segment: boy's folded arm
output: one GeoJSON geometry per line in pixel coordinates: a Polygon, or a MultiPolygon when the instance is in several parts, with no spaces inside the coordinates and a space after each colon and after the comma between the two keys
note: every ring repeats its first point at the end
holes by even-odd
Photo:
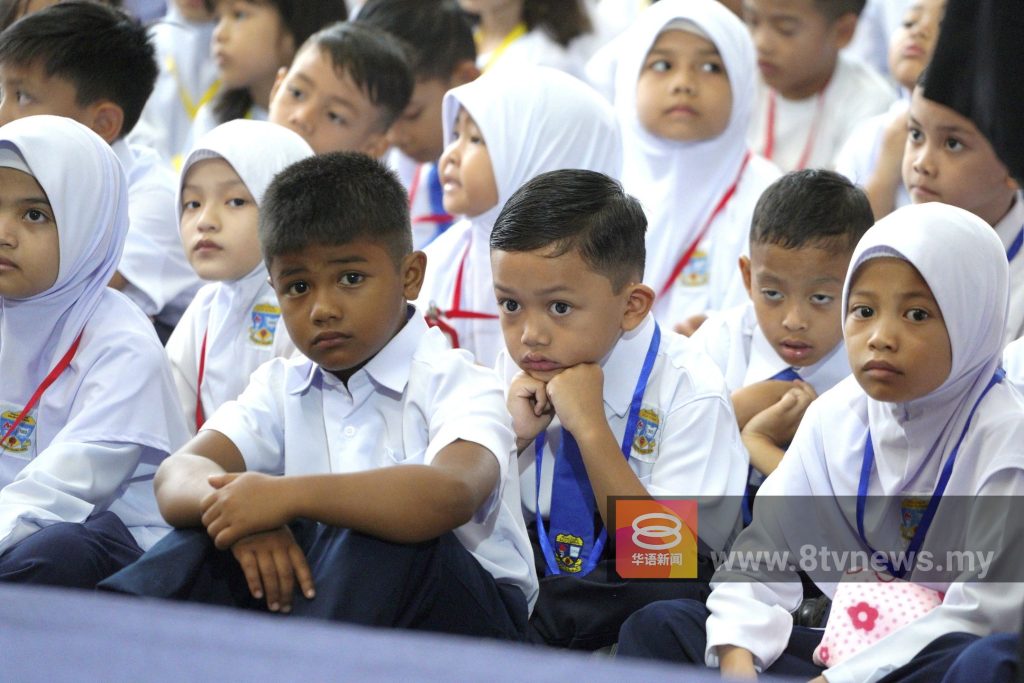
{"type": "Polygon", "coordinates": [[[180,528],[200,526],[202,517],[201,501],[215,489],[207,482],[210,475],[246,471],[245,462],[240,451],[229,438],[214,430],[203,430],[177,452],[169,457],[160,465],[154,480],[154,489],[161,514],[170,525],[180,528]]]}
{"type": "Polygon", "coordinates": [[[283,483],[297,517],[306,517],[326,524],[352,529],[394,542],[410,543],[433,539],[468,522],[499,483],[500,469],[496,455],[481,445],[469,441],[457,440],[440,449],[429,465],[403,465],[345,474],[285,477],[283,483]]]}
{"type": "Polygon", "coordinates": [[[745,386],[732,392],[731,398],[739,429],[742,430],[750,419],[780,400],[792,386],[791,382],[776,380],[767,380],[745,386]]]}

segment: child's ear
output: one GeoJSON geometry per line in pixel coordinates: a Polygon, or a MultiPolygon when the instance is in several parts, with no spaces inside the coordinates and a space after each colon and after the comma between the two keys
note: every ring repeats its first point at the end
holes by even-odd
{"type": "Polygon", "coordinates": [[[423,283],[427,259],[426,255],[421,251],[415,251],[403,257],[399,268],[399,272],[403,283],[403,290],[406,300],[415,300],[418,296],[423,283]]]}
{"type": "Polygon", "coordinates": [[[270,96],[269,100],[271,103],[275,99],[276,95],[282,84],[288,72],[288,67],[283,66],[278,69],[275,81],[270,92],[270,96]]]}
{"type": "Polygon", "coordinates": [[[852,40],[857,27],[859,16],[853,12],[847,12],[834,20],[831,30],[837,49],[842,49],[848,46],[852,40]]]}
{"type": "Polygon", "coordinates": [[[108,100],[102,100],[89,107],[90,121],[84,122],[110,145],[120,138],[124,122],[124,111],[120,106],[108,100]]]}
{"type": "Polygon", "coordinates": [[[629,331],[636,328],[645,318],[653,306],[655,298],[655,292],[648,286],[637,282],[626,286],[627,301],[622,324],[623,331],[629,331]]]}
{"type": "Polygon", "coordinates": [[[481,71],[472,60],[462,60],[455,65],[449,80],[449,89],[474,81],[481,75],[481,71]]]}
{"type": "Polygon", "coordinates": [[[751,291],[751,270],[749,257],[745,256],[740,256],[738,260],[739,269],[740,269],[744,287],[748,294],[752,296],[751,291]]]}
{"type": "Polygon", "coordinates": [[[1008,175],[1006,180],[1007,186],[1015,192],[1019,191],[1021,188],[1020,182],[1011,175],[1008,175]]]}
{"type": "Polygon", "coordinates": [[[381,159],[390,147],[386,136],[386,132],[380,133],[371,133],[359,151],[375,159],[381,159]]]}

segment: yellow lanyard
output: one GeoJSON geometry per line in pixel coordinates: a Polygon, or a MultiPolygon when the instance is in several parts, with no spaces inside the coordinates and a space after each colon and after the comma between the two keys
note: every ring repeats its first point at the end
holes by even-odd
{"type": "Polygon", "coordinates": [[[193,100],[190,93],[182,81],[175,61],[173,57],[168,56],[166,63],[166,69],[174,78],[176,82],[180,100],[190,120],[194,120],[200,108],[212,100],[216,95],[220,88],[221,84],[220,80],[215,80],[203,94],[197,103],[193,100]]]}
{"type": "MultiPolygon", "coordinates": [[[[527,33],[527,27],[524,22],[520,22],[515,28],[507,34],[498,47],[493,50],[481,69],[482,72],[486,72],[501,56],[513,42],[522,37],[527,33]]],[[[481,35],[478,29],[475,35],[475,39],[478,46],[481,42],[481,35]]]]}

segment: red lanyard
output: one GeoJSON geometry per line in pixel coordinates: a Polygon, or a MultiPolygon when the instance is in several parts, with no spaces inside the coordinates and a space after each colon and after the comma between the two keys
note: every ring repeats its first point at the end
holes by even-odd
{"type": "MultiPolygon", "coordinates": [[[[801,170],[805,168],[812,152],[820,123],[821,116],[823,111],[824,89],[817,96],[814,116],[804,148],[796,166],[793,170],[801,170]]],[[[769,160],[773,160],[775,141],[776,95],[775,90],[770,90],[768,96],[767,125],[766,138],[762,155],[769,160]]]]}
{"type": "Polygon", "coordinates": [[[673,269],[668,279],[657,294],[659,298],[667,293],[676,279],[688,264],[699,245],[703,240],[714,221],[725,208],[735,193],[751,156],[749,149],[743,158],[737,175],[733,183],[722,196],[709,217],[694,240],[686,250],[673,269]]]}
{"type": "Polygon", "coordinates": [[[198,432],[205,422],[205,417],[201,400],[201,389],[205,372],[205,360],[208,330],[204,334],[200,353],[197,384],[197,394],[195,416],[196,431],[198,432]]]}
{"type": "Polygon", "coordinates": [[[0,439],[0,451],[7,450],[8,440],[15,431],[35,406],[45,391],[70,364],[76,353],[83,333],[79,333],[69,349],[38,387],[15,420],[0,439]]]}
{"type": "Polygon", "coordinates": [[[451,339],[454,348],[460,348],[457,331],[443,319],[473,319],[484,320],[497,319],[498,315],[460,309],[459,305],[461,301],[464,271],[471,244],[469,242],[463,252],[457,273],[451,306],[449,310],[443,311],[434,306],[427,312],[426,318],[428,326],[437,327],[451,339]]]}

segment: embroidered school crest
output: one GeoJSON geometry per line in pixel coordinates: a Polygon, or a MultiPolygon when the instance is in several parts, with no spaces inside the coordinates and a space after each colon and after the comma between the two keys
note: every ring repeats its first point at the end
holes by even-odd
{"type": "Polygon", "coordinates": [[[648,408],[642,408],[639,414],[632,446],[632,449],[640,454],[647,455],[651,454],[657,447],[657,436],[660,425],[660,419],[658,414],[655,410],[648,408]]]}
{"type": "Polygon", "coordinates": [[[677,280],[678,285],[682,287],[695,287],[707,285],[709,281],[709,265],[708,252],[699,247],[693,253],[691,258],[678,277],[677,280]]]}
{"type": "MultiPolygon", "coordinates": [[[[36,424],[35,419],[31,416],[26,416],[18,426],[2,443],[3,450],[13,453],[21,453],[29,450],[32,445],[32,438],[36,424]]],[[[5,411],[0,416],[0,435],[7,434],[18,417],[18,413],[11,411],[5,411]]]]}
{"type": "Polygon", "coordinates": [[[249,333],[249,337],[252,342],[260,346],[269,346],[273,344],[276,328],[280,320],[281,312],[278,306],[266,303],[262,303],[254,306],[251,312],[251,325],[249,333]]]}
{"type": "Polygon", "coordinates": [[[559,533],[555,539],[556,544],[555,549],[556,562],[560,570],[571,573],[577,573],[581,571],[583,561],[581,555],[583,544],[583,539],[575,535],[559,533]]]}
{"type": "Polygon", "coordinates": [[[900,530],[902,538],[909,543],[913,538],[916,532],[918,525],[923,517],[928,506],[928,499],[921,497],[907,497],[902,499],[901,504],[901,519],[900,530]]]}

